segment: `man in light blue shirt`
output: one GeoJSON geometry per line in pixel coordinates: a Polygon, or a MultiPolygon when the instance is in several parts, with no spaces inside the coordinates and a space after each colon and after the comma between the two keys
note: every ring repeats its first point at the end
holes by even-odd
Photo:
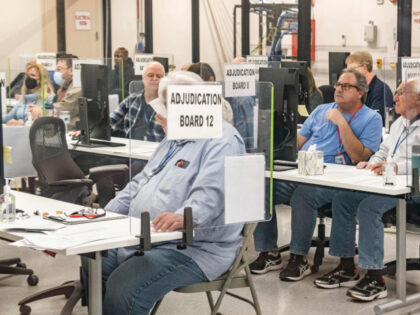
{"type": "MultiPolygon", "coordinates": [[[[188,206],[192,208],[195,228],[194,243],[183,250],[178,250],[175,242],[166,242],[157,244],[142,256],[135,256],[135,247],[115,249],[110,251],[107,257],[103,259],[102,268],[103,285],[105,289],[104,302],[104,314],[148,314],[153,305],[167,293],[178,287],[207,280],[213,280],[227,270],[234,261],[241,242],[242,224],[224,225],[224,159],[228,156],[237,156],[245,154],[245,146],[238,132],[229,124],[223,121],[223,136],[219,139],[170,141],[165,137],[141,173],[136,176],[117,197],[107,205],[106,210],[138,217],[142,211],[149,211],[154,229],[160,231],[173,231],[183,227],[183,209],[188,206]]],[[[202,80],[193,73],[186,75],[198,77],[197,81],[202,80]]],[[[171,80],[171,76],[167,76],[164,80],[171,80]]]]}
{"type": "MultiPolygon", "coordinates": [[[[310,145],[317,144],[317,150],[324,152],[324,161],[328,163],[353,164],[365,160],[378,149],[382,135],[382,121],[379,114],[363,105],[367,91],[367,82],[363,75],[355,70],[344,70],[337,83],[335,94],[335,102],[318,106],[311,114],[303,125],[297,136],[297,148],[306,151],[310,145]]],[[[292,272],[287,268],[281,273],[280,277],[287,280],[297,280],[302,278],[301,270],[307,274],[309,266],[303,256],[309,249],[315,224],[317,207],[312,206],[315,201],[317,205],[327,203],[330,196],[319,190],[319,197],[306,186],[299,186],[275,180],[273,184],[273,204],[286,204],[290,202],[292,206],[292,236],[291,249],[292,257],[298,257],[297,263],[292,265],[292,272]],[[306,200],[310,203],[309,207],[298,203],[306,200]]],[[[260,274],[273,270],[280,270],[281,258],[277,246],[277,229],[276,214],[274,210],[271,220],[263,223],[259,223],[254,233],[255,248],[261,252],[257,260],[250,265],[251,271],[260,274]]],[[[269,195],[266,195],[266,209],[269,209],[269,195]]]]}

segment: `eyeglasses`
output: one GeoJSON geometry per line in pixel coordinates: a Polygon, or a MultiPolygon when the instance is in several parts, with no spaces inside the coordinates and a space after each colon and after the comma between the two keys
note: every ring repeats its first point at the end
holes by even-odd
{"type": "Polygon", "coordinates": [[[343,89],[345,91],[347,91],[351,89],[349,88],[354,88],[358,90],[360,89],[356,86],[351,84],[345,83],[341,83],[337,82],[336,84],[335,82],[334,88],[337,89],[339,87],[343,89]]]}
{"type": "Polygon", "coordinates": [[[71,218],[79,218],[84,217],[88,219],[93,219],[105,216],[106,215],[106,211],[103,209],[102,209],[85,208],[74,212],[69,215],[65,214],[67,216],[71,218]]]}
{"type": "Polygon", "coordinates": [[[397,90],[394,92],[394,96],[396,96],[401,97],[402,95],[409,94],[415,94],[415,92],[408,91],[402,90],[397,90]]]}

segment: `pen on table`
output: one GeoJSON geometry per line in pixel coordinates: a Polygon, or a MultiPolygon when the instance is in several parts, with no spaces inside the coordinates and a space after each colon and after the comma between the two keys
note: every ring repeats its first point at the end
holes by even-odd
{"type": "Polygon", "coordinates": [[[374,167],[370,170],[373,171],[381,167],[381,165],[379,165],[374,167]]]}

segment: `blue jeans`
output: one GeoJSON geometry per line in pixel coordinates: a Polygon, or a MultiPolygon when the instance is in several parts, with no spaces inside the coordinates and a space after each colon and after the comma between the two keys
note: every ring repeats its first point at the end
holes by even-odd
{"type": "Polygon", "coordinates": [[[258,224],[254,232],[254,239],[255,249],[258,251],[271,251],[277,249],[277,240],[278,236],[277,223],[276,212],[274,208],[275,204],[285,204],[289,203],[291,197],[296,186],[297,185],[290,184],[277,180],[273,180],[273,211],[271,216],[269,212],[270,206],[270,192],[269,179],[266,179],[265,207],[266,211],[266,221],[258,224]]]}
{"type": "MultiPolygon", "coordinates": [[[[334,256],[345,257],[353,257],[355,254],[354,248],[355,240],[355,229],[356,225],[355,218],[357,214],[359,225],[359,242],[358,246],[359,254],[359,259],[358,266],[365,269],[378,270],[383,269],[384,247],[384,225],[382,221],[383,214],[395,207],[397,203],[397,199],[391,197],[370,195],[365,193],[347,192],[341,192],[334,201],[333,206],[333,220],[329,253],[334,256]]],[[[413,203],[417,204],[420,203],[420,199],[414,199],[413,203]]]]}
{"type": "MultiPolygon", "coordinates": [[[[104,298],[103,299],[103,314],[117,314],[121,315],[126,314],[147,315],[155,303],[175,288],[207,280],[207,278],[198,266],[191,258],[184,255],[179,251],[168,249],[153,248],[151,251],[147,251],[143,256],[133,256],[120,264],[117,260],[117,249],[108,251],[108,257],[104,257],[102,261],[102,281],[104,298]]],[[[82,263],[84,279],[87,275],[87,259],[82,257],[82,263]]],[[[85,292],[87,282],[84,280],[85,292]]]]}
{"type": "Polygon", "coordinates": [[[303,255],[307,254],[310,248],[313,234],[316,223],[317,213],[317,209],[326,204],[332,202],[337,192],[337,190],[325,188],[318,188],[314,186],[298,185],[294,192],[290,202],[292,209],[292,219],[291,223],[292,231],[290,247],[290,252],[294,254],[303,255]]]}

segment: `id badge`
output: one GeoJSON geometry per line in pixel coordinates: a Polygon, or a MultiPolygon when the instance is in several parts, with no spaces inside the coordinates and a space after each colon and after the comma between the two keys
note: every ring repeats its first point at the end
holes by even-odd
{"type": "Polygon", "coordinates": [[[335,164],[346,165],[346,162],[344,153],[341,153],[334,155],[335,164]]]}

